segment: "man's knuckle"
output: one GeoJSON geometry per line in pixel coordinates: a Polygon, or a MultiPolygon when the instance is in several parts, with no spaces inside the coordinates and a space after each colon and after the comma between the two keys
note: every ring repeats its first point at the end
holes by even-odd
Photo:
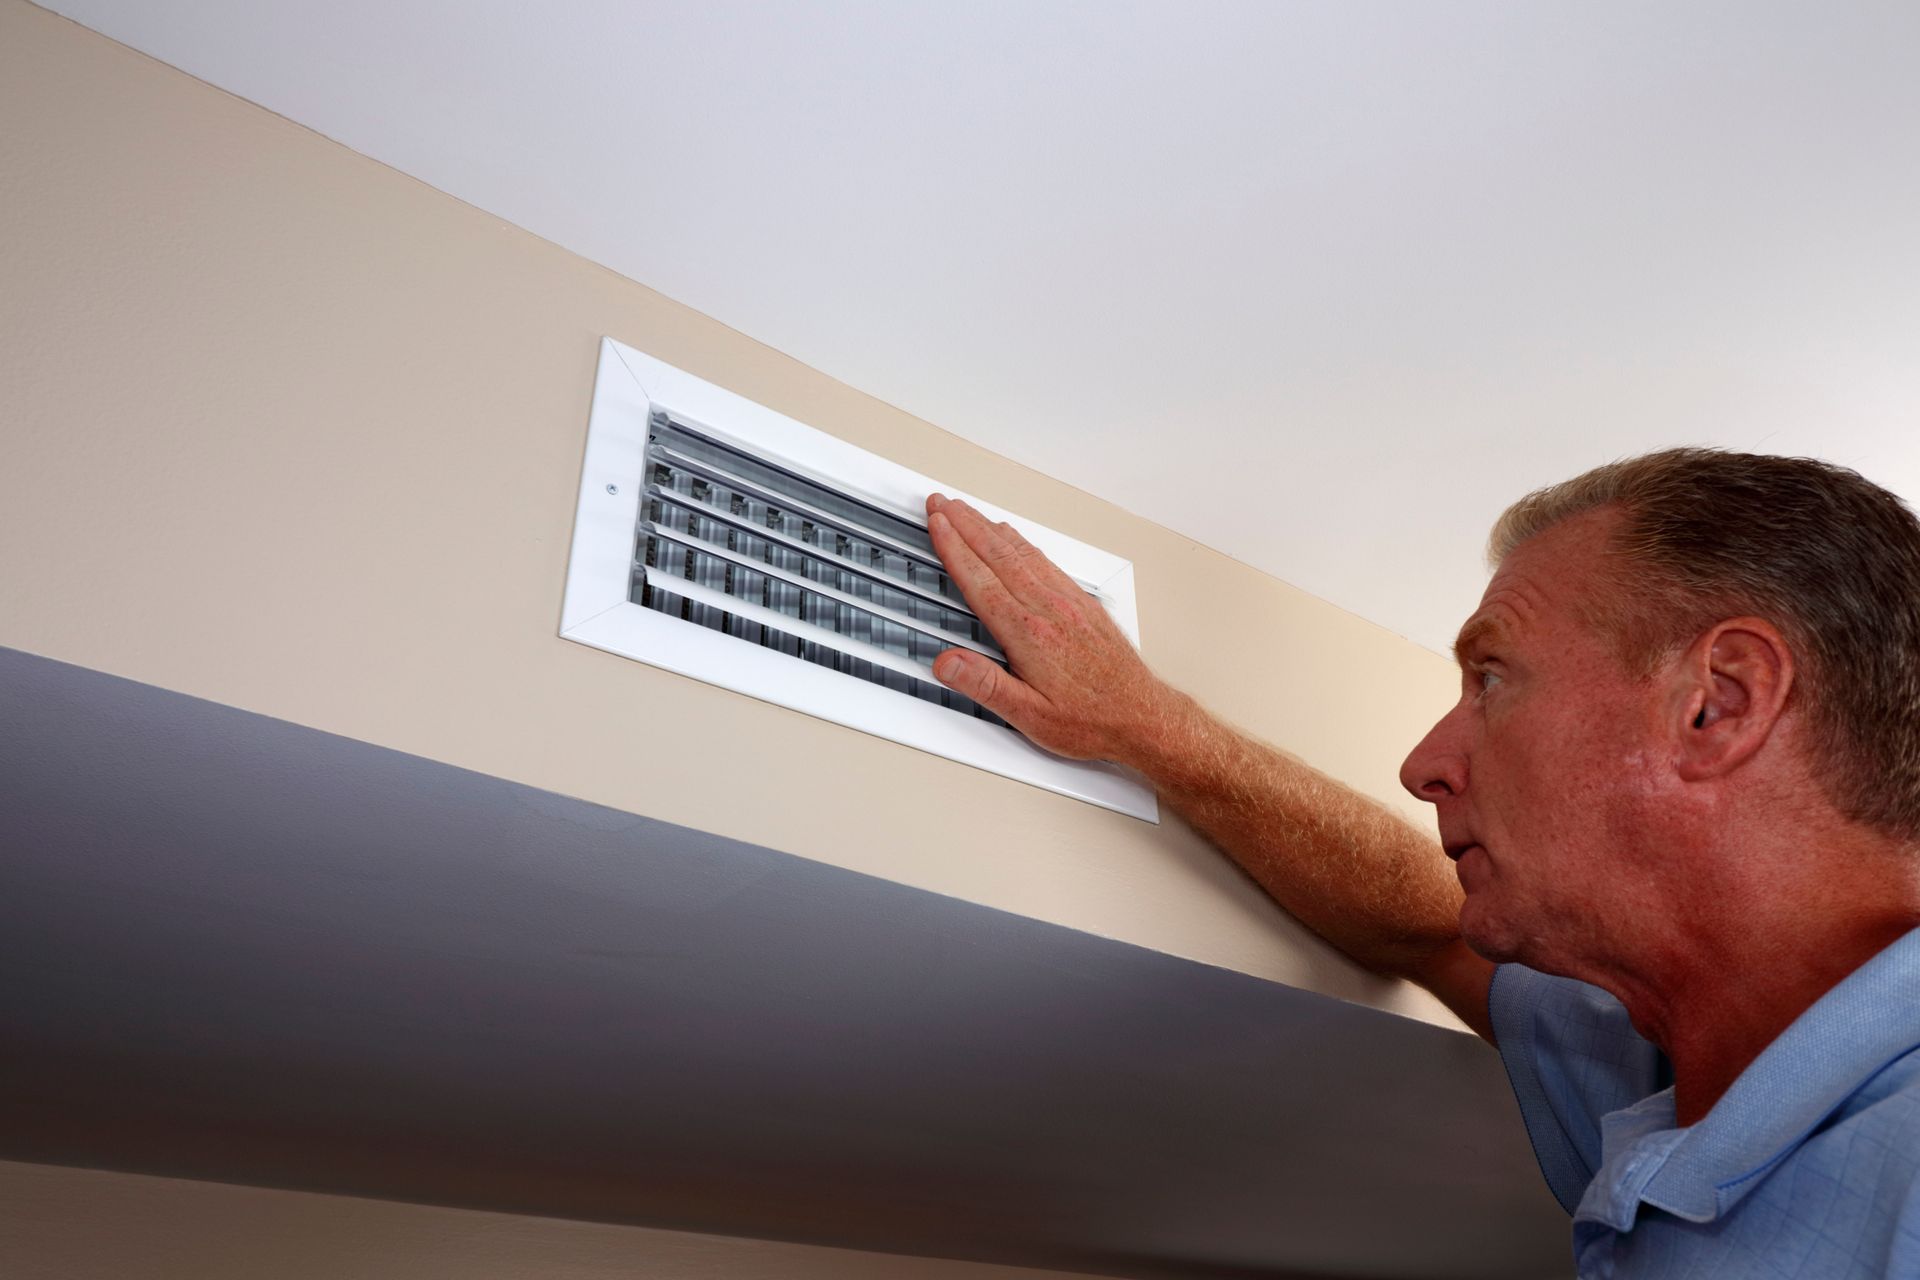
{"type": "Polygon", "coordinates": [[[1050,589],[1044,594],[1044,600],[1049,609],[1057,615],[1071,622],[1084,625],[1089,620],[1087,606],[1081,593],[1050,589]]]}
{"type": "Polygon", "coordinates": [[[995,579],[981,588],[980,595],[983,607],[987,612],[1004,617],[1012,613],[1017,607],[1015,600],[1003,583],[995,579]]]}

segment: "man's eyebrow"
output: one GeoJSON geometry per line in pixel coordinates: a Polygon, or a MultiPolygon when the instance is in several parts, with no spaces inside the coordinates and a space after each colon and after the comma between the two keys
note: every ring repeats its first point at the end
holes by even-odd
{"type": "Polygon", "coordinates": [[[1461,631],[1453,646],[1453,654],[1456,664],[1463,667],[1467,665],[1466,654],[1471,648],[1485,640],[1491,639],[1497,641],[1505,639],[1505,629],[1497,618],[1490,616],[1482,616],[1469,621],[1461,631]]]}

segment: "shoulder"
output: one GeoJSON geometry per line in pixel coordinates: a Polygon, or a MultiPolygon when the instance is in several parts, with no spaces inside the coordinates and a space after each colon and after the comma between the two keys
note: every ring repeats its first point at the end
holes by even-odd
{"type": "Polygon", "coordinates": [[[1487,997],[1495,1045],[1500,1053],[1543,1174],[1563,1207],[1571,1213],[1602,1161],[1601,1118],[1633,1105],[1671,1084],[1671,1072],[1659,1050],[1635,1032],[1621,1002],[1600,988],[1515,965],[1501,965],[1493,976],[1487,997]]]}
{"type": "Polygon", "coordinates": [[[1542,1068],[1567,1076],[1571,1088],[1593,1095],[1589,1100],[1605,1112],[1630,1105],[1667,1084],[1665,1060],[1654,1046],[1636,1032],[1622,1003],[1603,989],[1571,979],[1544,974],[1518,965],[1501,965],[1495,974],[1487,995],[1496,1044],[1504,1056],[1526,1057],[1542,1068]]]}
{"type": "Polygon", "coordinates": [[[1851,1172],[1857,1182],[1860,1167],[1871,1164],[1878,1180],[1902,1188],[1910,1182],[1920,1185],[1920,1077],[1920,1047],[1899,1056],[1864,1082],[1809,1136],[1805,1146],[1821,1153],[1820,1163],[1836,1176],[1851,1172]]]}
{"type": "Polygon", "coordinates": [[[1830,1212],[1858,1223],[1858,1240],[1871,1253],[1882,1240],[1887,1253],[1884,1274],[1920,1276],[1920,1052],[1919,1048],[1895,1060],[1860,1087],[1799,1150],[1793,1184],[1796,1214],[1805,1215],[1811,1201],[1831,1202],[1830,1212]]]}

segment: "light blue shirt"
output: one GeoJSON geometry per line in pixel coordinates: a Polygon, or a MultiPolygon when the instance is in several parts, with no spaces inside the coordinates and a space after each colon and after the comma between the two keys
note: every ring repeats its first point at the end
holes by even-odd
{"type": "Polygon", "coordinates": [[[1574,1222],[1574,1254],[1582,1280],[1891,1277],[1920,1277],[1920,930],[1912,931],[1870,960],[1816,1002],[1756,1058],[1701,1121],[1676,1128],[1670,1067],[1655,1048],[1635,1033],[1620,1002],[1598,988],[1509,964],[1496,970],[1489,996],[1492,1025],[1542,1171],[1574,1222]]]}

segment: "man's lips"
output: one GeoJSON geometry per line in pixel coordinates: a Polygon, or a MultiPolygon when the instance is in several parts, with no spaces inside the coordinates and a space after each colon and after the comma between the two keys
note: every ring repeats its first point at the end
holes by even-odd
{"type": "Polygon", "coordinates": [[[1463,841],[1459,842],[1450,842],[1442,845],[1447,857],[1456,862],[1469,850],[1481,847],[1476,841],[1463,841]]]}

